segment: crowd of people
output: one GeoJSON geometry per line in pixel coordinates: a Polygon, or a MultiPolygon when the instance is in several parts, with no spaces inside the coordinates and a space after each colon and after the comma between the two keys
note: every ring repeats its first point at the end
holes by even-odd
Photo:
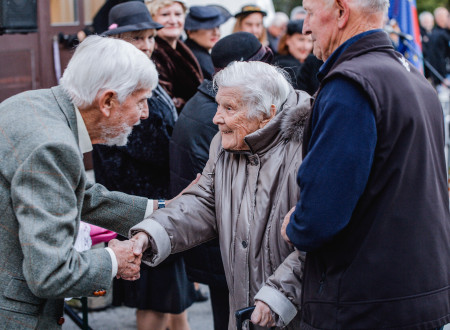
{"type": "Polygon", "coordinates": [[[0,226],[0,329],[61,329],[64,297],[102,296],[113,287],[113,304],[136,308],[136,323],[139,330],[189,330],[186,309],[202,295],[195,283],[205,283],[209,288],[215,330],[236,329],[235,311],[253,305],[249,329],[442,329],[450,320],[450,219],[443,111],[435,89],[448,86],[450,16],[446,8],[437,8],[434,14],[425,12],[420,15],[424,56],[437,71],[420,72],[394,49],[395,42],[384,29],[389,0],[303,0],[303,7],[295,7],[290,14],[276,13],[266,29],[264,25],[265,10],[254,4],[246,4],[234,15],[220,5],[186,6],[184,0],[108,1],[100,11],[109,19],[94,21],[98,34],[86,37],[76,49],[58,87],[21,93],[0,103],[0,179],[2,219],[0,226]],[[78,249],[82,221],[119,233],[104,249],[78,249]],[[95,183],[87,179],[82,156],[92,149],[95,183]],[[219,28],[233,16],[236,21],[232,34],[222,37],[219,28]]]}

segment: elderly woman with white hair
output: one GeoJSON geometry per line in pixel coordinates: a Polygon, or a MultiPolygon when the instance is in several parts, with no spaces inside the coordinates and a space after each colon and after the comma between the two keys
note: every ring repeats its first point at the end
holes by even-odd
{"type": "Polygon", "coordinates": [[[297,170],[301,162],[301,149],[304,124],[310,109],[310,96],[304,92],[294,91],[286,79],[283,70],[261,62],[235,62],[215,75],[214,83],[218,90],[216,98],[219,107],[213,120],[219,127],[219,132],[211,143],[209,159],[198,183],[163,210],[159,210],[131,230],[136,240],[145,245],[150,242],[150,247],[143,257],[147,263],[155,267],[170,254],[184,251],[218,236],[230,295],[230,329],[235,327],[234,313],[237,309],[256,304],[251,321],[259,326],[286,326],[290,328],[298,328],[303,255],[281,239],[280,231],[284,216],[295,203],[300,193],[296,180],[297,170]]]}

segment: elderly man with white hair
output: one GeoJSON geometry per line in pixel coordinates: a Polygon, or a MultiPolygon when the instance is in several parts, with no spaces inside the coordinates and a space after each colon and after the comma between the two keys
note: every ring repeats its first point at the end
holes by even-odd
{"type": "Polygon", "coordinates": [[[314,43],[313,53],[325,62],[319,73],[320,86],[305,133],[303,148],[303,162],[299,169],[297,179],[301,189],[301,196],[293,213],[287,215],[283,235],[299,249],[307,252],[302,290],[302,329],[437,329],[450,321],[450,223],[447,172],[444,151],[444,126],[442,110],[436,93],[421,73],[400,54],[395,52],[387,35],[382,29],[384,16],[389,4],[389,0],[303,0],[307,13],[302,32],[311,35],[314,43]]]}
{"type": "Polygon", "coordinates": [[[270,24],[267,28],[267,33],[269,44],[269,46],[275,55],[278,51],[278,47],[281,37],[286,33],[289,20],[289,17],[283,12],[276,12],[270,24]]]}
{"type": "Polygon", "coordinates": [[[223,264],[230,295],[230,310],[229,329],[236,329],[234,311],[256,303],[256,308],[251,318],[256,328],[276,325],[298,330],[300,318],[299,311],[303,255],[283,240],[280,233],[284,216],[295,203],[300,193],[295,180],[297,169],[301,162],[301,149],[303,129],[310,107],[310,96],[304,92],[294,91],[281,70],[263,62],[234,62],[214,76],[214,83],[218,90],[216,97],[218,108],[213,120],[220,130],[211,143],[209,159],[198,183],[166,208],[155,212],[149,219],[132,228],[132,232],[140,243],[151,246],[143,257],[151,265],[157,265],[172,253],[182,252],[218,236],[223,264]]]}
{"type": "Polygon", "coordinates": [[[78,46],[61,80],[61,85],[54,88],[23,92],[0,103],[0,157],[2,164],[0,171],[0,204],[1,214],[0,239],[0,316],[2,329],[60,329],[63,322],[63,297],[104,295],[111,285],[112,278],[119,276],[130,280],[139,278],[140,253],[130,241],[111,241],[108,248],[79,252],[73,249],[81,219],[125,235],[131,227],[153,211],[153,202],[145,198],[107,191],[104,187],[88,180],[83,165],[83,153],[92,149],[92,144],[125,145],[132,128],[148,115],[147,98],[158,81],[156,69],[146,55],[129,43],[121,40],[90,36],[78,46]]]}

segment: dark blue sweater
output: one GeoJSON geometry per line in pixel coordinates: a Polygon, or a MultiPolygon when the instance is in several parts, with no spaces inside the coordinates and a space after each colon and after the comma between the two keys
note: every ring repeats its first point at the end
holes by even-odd
{"type": "MultiPolygon", "coordinates": [[[[372,105],[367,95],[357,84],[343,77],[337,77],[323,86],[315,102],[312,114],[311,137],[308,147],[308,152],[299,170],[297,180],[301,190],[301,196],[287,228],[287,234],[292,242],[298,249],[309,252],[318,248],[331,239],[348,224],[354,209],[367,183],[373,159],[377,138],[375,118],[372,105]]],[[[337,49],[324,64],[321,68],[318,75],[319,80],[323,79],[345,49],[365,35],[379,31],[373,30],[358,35],[348,40],[337,49]]]]}

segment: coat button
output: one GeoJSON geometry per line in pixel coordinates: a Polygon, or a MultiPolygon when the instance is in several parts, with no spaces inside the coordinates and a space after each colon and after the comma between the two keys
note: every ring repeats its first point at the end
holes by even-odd
{"type": "Polygon", "coordinates": [[[63,325],[65,321],[64,317],[60,317],[57,322],[58,325],[63,325]]]}
{"type": "Polygon", "coordinates": [[[245,240],[243,241],[242,242],[242,246],[245,248],[247,248],[248,244],[245,240]]]}

